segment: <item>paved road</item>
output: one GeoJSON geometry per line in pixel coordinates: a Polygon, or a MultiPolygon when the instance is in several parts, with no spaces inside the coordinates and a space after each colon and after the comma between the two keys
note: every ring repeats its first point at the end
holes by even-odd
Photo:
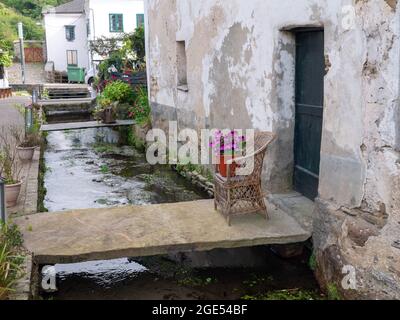
{"type": "MultiPolygon", "coordinates": [[[[9,215],[14,214],[31,214],[36,212],[37,206],[37,182],[39,162],[39,150],[35,154],[33,161],[22,164],[20,176],[23,182],[17,206],[8,209],[7,212],[9,215]]],[[[29,97],[11,97],[13,98],[0,99],[0,134],[4,131],[5,133],[9,132],[9,126],[18,125],[23,131],[24,123],[24,118],[15,107],[16,104],[30,104],[31,98],[29,97]]],[[[1,151],[1,144],[0,149],[1,151]]]]}
{"type": "Polygon", "coordinates": [[[15,107],[16,104],[29,104],[31,100],[30,97],[11,97],[13,98],[0,99],[0,128],[5,126],[12,125],[19,125],[24,126],[24,119],[15,107]]]}

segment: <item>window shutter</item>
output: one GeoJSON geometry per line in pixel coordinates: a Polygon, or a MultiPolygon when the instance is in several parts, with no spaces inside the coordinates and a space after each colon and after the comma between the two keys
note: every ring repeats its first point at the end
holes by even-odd
{"type": "Polygon", "coordinates": [[[123,32],[123,14],[110,14],[109,17],[110,28],[110,32],[123,32]]]}

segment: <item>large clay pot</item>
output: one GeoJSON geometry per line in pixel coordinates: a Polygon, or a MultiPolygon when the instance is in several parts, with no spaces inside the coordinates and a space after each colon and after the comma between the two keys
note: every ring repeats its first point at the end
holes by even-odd
{"type": "Polygon", "coordinates": [[[114,113],[112,108],[107,108],[104,110],[103,117],[103,123],[110,124],[112,124],[116,122],[114,118],[114,113]]]}
{"type": "Polygon", "coordinates": [[[6,207],[9,208],[16,206],[20,192],[22,184],[22,182],[21,182],[14,184],[5,186],[5,193],[6,207]]]}
{"type": "Polygon", "coordinates": [[[17,148],[18,155],[21,161],[26,162],[31,161],[33,157],[36,147],[17,147],[16,150],[17,148]]]}
{"type": "Polygon", "coordinates": [[[235,157],[230,156],[220,155],[219,168],[219,172],[222,177],[227,177],[228,175],[228,166],[230,166],[230,177],[234,177],[236,174],[236,165],[235,163],[229,164],[225,163],[235,157]]]}

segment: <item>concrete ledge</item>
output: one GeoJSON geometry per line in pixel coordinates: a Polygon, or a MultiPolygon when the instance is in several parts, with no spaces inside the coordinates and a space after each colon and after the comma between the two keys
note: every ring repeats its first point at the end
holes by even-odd
{"type": "Polygon", "coordinates": [[[23,178],[23,183],[18,201],[17,206],[8,209],[7,211],[9,215],[14,216],[23,215],[27,215],[37,213],[38,189],[39,159],[40,161],[40,146],[35,151],[32,161],[23,164],[21,174],[23,178]]]}
{"type": "Polygon", "coordinates": [[[116,122],[111,124],[107,124],[100,122],[96,121],[80,122],[62,123],[50,124],[42,125],[41,127],[41,131],[58,131],[69,130],[84,129],[91,128],[110,127],[127,126],[131,126],[135,124],[135,121],[131,120],[117,120],[116,122]]]}
{"type": "Polygon", "coordinates": [[[43,213],[14,219],[24,234],[24,242],[27,249],[34,254],[34,262],[40,264],[72,263],[84,261],[146,256],[188,251],[206,251],[219,248],[234,248],[273,244],[282,244],[302,242],[310,238],[310,233],[306,231],[291,217],[279,209],[270,210],[271,219],[267,221],[263,216],[255,214],[233,217],[232,227],[228,226],[224,217],[214,210],[213,200],[202,200],[200,201],[142,206],[131,206],[112,208],[76,210],[60,213],[43,213]]]}
{"type": "Polygon", "coordinates": [[[81,106],[88,105],[90,106],[94,104],[96,100],[94,99],[96,98],[69,98],[67,99],[54,99],[40,100],[39,99],[38,104],[43,107],[44,106],[48,108],[54,106],[54,108],[71,105],[81,106]]]}

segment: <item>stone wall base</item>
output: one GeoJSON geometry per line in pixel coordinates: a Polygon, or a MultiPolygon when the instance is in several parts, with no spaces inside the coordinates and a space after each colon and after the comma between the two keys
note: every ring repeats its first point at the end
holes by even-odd
{"type": "Polygon", "coordinates": [[[362,213],[358,210],[337,210],[324,201],[317,200],[315,212],[314,229],[314,244],[316,263],[316,276],[323,290],[328,292],[334,290],[343,298],[348,299],[400,299],[400,250],[394,246],[390,225],[394,222],[389,220],[383,227],[366,221],[362,213]]]}

